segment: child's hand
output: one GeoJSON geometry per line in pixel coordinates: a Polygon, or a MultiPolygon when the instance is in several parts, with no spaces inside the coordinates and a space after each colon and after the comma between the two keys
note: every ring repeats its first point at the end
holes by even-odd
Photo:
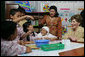
{"type": "Polygon", "coordinates": [[[50,41],[55,41],[57,39],[55,38],[50,38],[50,41]]]}
{"type": "Polygon", "coordinates": [[[31,30],[26,33],[29,35],[33,32],[31,30]]]}
{"type": "Polygon", "coordinates": [[[44,39],[49,39],[49,37],[44,37],[44,39]]]}
{"type": "Polygon", "coordinates": [[[26,15],[27,18],[31,18],[31,20],[34,20],[34,17],[32,16],[26,15]]]}
{"type": "Polygon", "coordinates": [[[32,33],[32,31],[29,31],[26,33],[21,37],[22,39],[26,37],[32,33]]]}
{"type": "Polygon", "coordinates": [[[41,40],[43,38],[36,38],[38,39],[34,39],[37,40],[41,40]]]}
{"type": "Polygon", "coordinates": [[[32,49],[30,47],[26,47],[26,53],[32,52],[32,49]]]}
{"type": "Polygon", "coordinates": [[[23,43],[28,44],[33,44],[35,42],[33,41],[26,41],[23,43]]]}
{"type": "Polygon", "coordinates": [[[41,40],[43,38],[38,38],[38,40],[41,40]]]}
{"type": "Polygon", "coordinates": [[[25,45],[23,41],[21,40],[20,40],[17,42],[21,45],[25,45]]]}

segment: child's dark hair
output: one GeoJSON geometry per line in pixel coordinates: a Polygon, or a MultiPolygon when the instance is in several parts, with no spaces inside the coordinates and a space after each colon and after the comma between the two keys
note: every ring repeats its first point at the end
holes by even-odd
{"type": "MultiPolygon", "coordinates": [[[[28,32],[27,26],[28,27],[32,24],[28,22],[25,22],[23,25],[23,30],[24,32],[28,32]]],[[[30,41],[30,37],[28,36],[27,35],[27,40],[30,41]]],[[[33,34],[33,36],[35,36],[34,32],[32,32],[33,34]]]]}
{"type": "Polygon", "coordinates": [[[25,14],[26,13],[24,7],[23,9],[20,5],[18,8],[19,11],[25,14]]]}
{"type": "Polygon", "coordinates": [[[28,31],[27,27],[28,27],[32,24],[28,22],[25,22],[23,25],[23,31],[26,32],[28,31]]]}
{"type": "Polygon", "coordinates": [[[50,7],[49,10],[54,9],[56,13],[55,16],[56,17],[58,17],[59,13],[57,11],[57,7],[53,5],[53,6],[50,7]]]}
{"type": "MultiPolygon", "coordinates": [[[[23,28],[24,32],[27,32],[28,31],[27,27],[28,27],[33,24],[30,24],[32,23],[27,22],[23,24],[23,28]]],[[[32,32],[33,34],[33,36],[35,36],[34,32],[32,32]]]]}
{"type": "Polygon", "coordinates": [[[11,35],[15,33],[16,29],[16,23],[12,21],[5,21],[1,22],[1,38],[5,40],[8,40],[11,35]]]}
{"type": "Polygon", "coordinates": [[[15,16],[16,12],[21,12],[17,9],[11,9],[9,14],[13,16],[14,14],[15,16]]]}

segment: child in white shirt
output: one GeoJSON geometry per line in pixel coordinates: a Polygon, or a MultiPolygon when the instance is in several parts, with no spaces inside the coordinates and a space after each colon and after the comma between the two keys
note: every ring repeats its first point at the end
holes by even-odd
{"type": "Polygon", "coordinates": [[[41,32],[37,35],[37,39],[43,39],[56,40],[57,38],[57,37],[49,33],[49,28],[47,26],[43,26],[45,27],[42,27],[41,32]]]}

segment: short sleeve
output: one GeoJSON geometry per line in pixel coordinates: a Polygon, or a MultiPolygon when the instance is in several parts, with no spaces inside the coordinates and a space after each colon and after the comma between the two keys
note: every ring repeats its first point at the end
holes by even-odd
{"type": "Polygon", "coordinates": [[[26,52],[26,47],[25,46],[20,45],[18,43],[13,43],[13,45],[12,48],[10,50],[11,51],[11,55],[19,55],[22,54],[26,52]],[[12,50],[11,50],[12,49],[12,50]]]}
{"type": "Polygon", "coordinates": [[[20,37],[24,34],[26,33],[24,32],[22,27],[18,27],[17,30],[18,30],[18,34],[20,37]]]}

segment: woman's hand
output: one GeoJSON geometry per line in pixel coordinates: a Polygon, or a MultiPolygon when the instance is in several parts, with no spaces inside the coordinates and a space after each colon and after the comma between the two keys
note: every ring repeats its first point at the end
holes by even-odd
{"type": "Polygon", "coordinates": [[[72,36],[67,37],[72,41],[77,41],[77,38],[72,36]]]}

